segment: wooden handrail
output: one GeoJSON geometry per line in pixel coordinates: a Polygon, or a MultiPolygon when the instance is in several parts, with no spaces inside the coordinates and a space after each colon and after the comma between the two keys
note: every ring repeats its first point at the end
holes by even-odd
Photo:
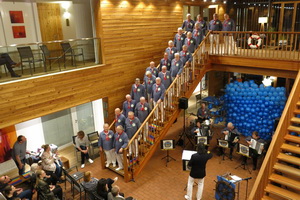
{"type": "Polygon", "coordinates": [[[271,143],[260,170],[253,187],[249,196],[249,200],[257,200],[262,198],[264,194],[264,190],[266,187],[269,181],[268,179],[273,171],[273,166],[277,161],[277,157],[280,151],[280,148],[284,141],[284,137],[288,131],[287,129],[290,124],[290,120],[294,115],[293,111],[295,110],[297,102],[299,101],[300,91],[300,71],[299,71],[294,83],[293,87],[288,99],[285,107],[282,114],[276,130],[271,143]]]}

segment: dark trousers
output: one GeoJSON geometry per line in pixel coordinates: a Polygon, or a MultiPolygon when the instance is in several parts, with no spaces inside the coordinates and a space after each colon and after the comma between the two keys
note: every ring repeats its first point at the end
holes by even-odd
{"type": "Polygon", "coordinates": [[[5,64],[7,68],[11,75],[15,74],[15,73],[12,68],[12,65],[17,64],[10,58],[9,54],[5,53],[2,53],[0,56],[0,65],[1,65],[5,64]]]}
{"type": "Polygon", "coordinates": [[[21,163],[23,163],[23,167],[21,168],[19,168],[19,165],[17,161],[15,160],[14,160],[19,172],[19,175],[23,175],[25,172],[25,167],[26,159],[24,158],[25,159],[21,159],[21,163]]]}
{"type": "Polygon", "coordinates": [[[63,199],[63,193],[62,188],[58,185],[57,185],[54,187],[56,188],[51,191],[54,193],[55,197],[56,196],[61,200],[63,199]]]}
{"type": "MultiPolygon", "coordinates": [[[[259,155],[256,151],[250,148],[250,155],[252,158],[253,163],[253,167],[256,168],[257,166],[257,162],[259,155]]],[[[245,156],[243,156],[243,162],[246,163],[247,161],[247,157],[245,156]]]]}
{"type": "MultiPolygon", "coordinates": [[[[87,153],[85,154],[81,152],[81,164],[84,164],[85,162],[85,158],[88,159],[89,159],[89,154],[87,153]]],[[[88,148],[85,146],[81,146],[79,147],[83,150],[86,150],[88,148]]]]}
{"type": "Polygon", "coordinates": [[[50,178],[45,179],[46,182],[50,185],[56,185],[59,180],[59,177],[56,175],[57,174],[52,171],[46,171],[46,174],[51,176],[50,177],[50,178]]]}
{"type": "Polygon", "coordinates": [[[32,191],[28,189],[29,190],[25,190],[18,195],[19,198],[23,199],[27,199],[31,200],[32,198],[32,191]]]}
{"type": "Polygon", "coordinates": [[[61,177],[62,175],[62,162],[61,161],[57,161],[59,162],[59,166],[55,161],[56,168],[55,175],[56,173],[57,177],[61,177]]]}

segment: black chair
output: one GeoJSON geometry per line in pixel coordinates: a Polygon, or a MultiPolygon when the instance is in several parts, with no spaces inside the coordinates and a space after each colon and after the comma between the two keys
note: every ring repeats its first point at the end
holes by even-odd
{"type": "Polygon", "coordinates": [[[34,55],[32,51],[30,46],[26,46],[24,47],[17,47],[21,61],[21,65],[22,75],[23,73],[23,63],[29,63],[30,71],[31,75],[33,74],[32,71],[31,64],[33,64],[33,67],[35,73],[35,63],[38,62],[43,62],[44,66],[44,70],[46,73],[46,67],[43,59],[37,58],[39,59],[34,58],[34,55]]]}
{"type": "Polygon", "coordinates": [[[41,49],[43,53],[43,57],[45,65],[46,69],[47,68],[46,63],[47,59],[49,61],[50,69],[51,71],[51,61],[55,61],[57,60],[59,68],[60,72],[61,71],[60,62],[60,58],[61,60],[62,56],[51,56],[51,53],[46,45],[41,45],[40,48],[41,49]]]}
{"type": "Polygon", "coordinates": [[[63,167],[62,169],[63,173],[65,176],[65,190],[66,188],[66,182],[69,182],[71,185],[71,189],[73,197],[74,199],[74,193],[76,189],[80,194],[80,200],[81,198],[81,192],[85,191],[84,190],[82,186],[79,186],[82,184],[79,184],[80,179],[82,179],[84,175],[84,173],[79,171],[77,166],[74,166],[67,170],[66,171],[63,167]],[[76,169],[76,172],[72,174],[68,173],[74,169],[76,169]]]}
{"type": "Polygon", "coordinates": [[[90,144],[92,151],[92,155],[94,158],[94,149],[97,148],[98,148],[98,143],[99,135],[98,131],[97,131],[87,134],[89,142],[90,142],[90,144]]]}
{"type": "Polygon", "coordinates": [[[98,195],[96,191],[94,191],[87,189],[82,183],[80,184],[83,188],[85,193],[85,198],[83,199],[92,200],[105,200],[104,198],[98,195]]]}
{"type": "Polygon", "coordinates": [[[83,62],[85,66],[84,54],[83,53],[83,49],[81,48],[72,48],[70,44],[71,43],[65,42],[67,43],[61,43],[61,45],[64,55],[63,54],[64,60],[64,65],[66,68],[66,58],[67,56],[71,57],[72,63],[72,65],[76,67],[76,57],[81,56],[82,56],[83,62]]]}
{"type": "Polygon", "coordinates": [[[72,138],[74,149],[74,156],[76,156],[77,162],[79,162],[78,155],[78,151],[80,154],[80,152],[76,146],[76,144],[75,140],[77,136],[72,136],[72,138]]]}
{"type": "MultiPolygon", "coordinates": [[[[7,69],[6,70],[6,65],[4,64],[0,64],[0,66],[3,66],[6,76],[8,76],[7,69]]],[[[3,72],[1,70],[0,74],[3,72]]],[[[1,77],[2,76],[0,76],[0,77],[1,77]]]]}

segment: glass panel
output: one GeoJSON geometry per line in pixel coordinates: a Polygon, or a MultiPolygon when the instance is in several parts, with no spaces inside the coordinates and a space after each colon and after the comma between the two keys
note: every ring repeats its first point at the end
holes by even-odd
{"type": "Polygon", "coordinates": [[[183,22],[186,18],[187,13],[188,15],[188,6],[184,5],[183,8],[183,14],[182,18],[183,16],[183,22]]]}
{"type": "Polygon", "coordinates": [[[269,28],[270,31],[277,31],[279,30],[279,26],[280,14],[281,4],[274,4],[272,5],[271,14],[271,26],[269,28]]]}
{"type": "Polygon", "coordinates": [[[295,26],[295,30],[293,31],[298,32],[300,32],[300,3],[297,4],[296,15],[295,26]]]}
{"type": "Polygon", "coordinates": [[[41,117],[42,121],[45,140],[46,145],[47,144],[54,144],[60,146],[71,142],[72,140],[72,135],[74,135],[72,126],[72,122],[71,118],[70,109],[66,109],[66,110],[61,111],[41,117]]]}
{"type": "Polygon", "coordinates": [[[197,20],[197,16],[199,13],[200,7],[198,6],[190,6],[190,13],[193,20],[196,21],[197,20]]]}
{"type": "Polygon", "coordinates": [[[283,26],[283,27],[282,31],[289,32],[293,31],[292,30],[292,24],[293,14],[294,8],[294,4],[285,4],[284,9],[283,26]]]}
{"type": "Polygon", "coordinates": [[[95,131],[94,121],[92,103],[90,102],[88,103],[77,106],[76,107],[76,111],[78,123],[78,129],[84,131],[86,134],[95,131]]]}

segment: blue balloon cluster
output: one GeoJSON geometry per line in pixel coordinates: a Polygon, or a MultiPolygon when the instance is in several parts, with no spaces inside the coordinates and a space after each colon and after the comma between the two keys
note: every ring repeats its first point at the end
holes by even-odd
{"type": "Polygon", "coordinates": [[[238,82],[231,83],[226,86],[225,94],[224,96],[225,100],[226,120],[228,122],[232,122],[244,136],[251,136],[253,131],[258,131],[261,138],[266,140],[271,139],[272,133],[274,129],[274,124],[276,118],[280,117],[283,110],[286,102],[285,89],[284,87],[279,87],[275,88],[270,86],[266,87],[262,84],[259,86],[252,81],[245,81],[244,83],[238,82]]]}

